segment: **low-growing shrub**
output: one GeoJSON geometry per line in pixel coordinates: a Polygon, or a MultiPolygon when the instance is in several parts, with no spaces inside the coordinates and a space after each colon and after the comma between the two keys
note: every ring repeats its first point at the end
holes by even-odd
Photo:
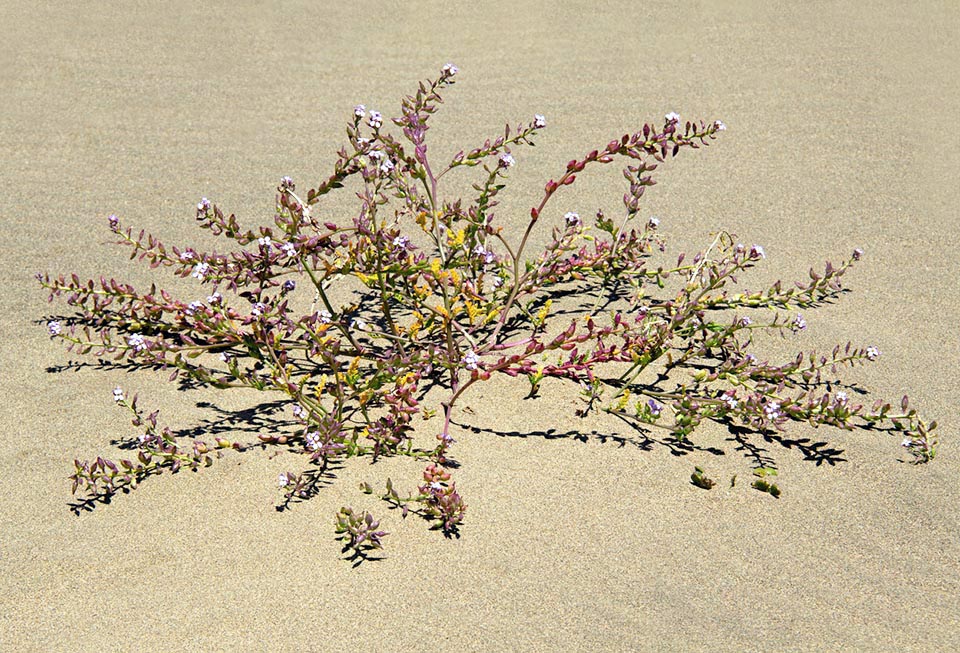
{"type": "MultiPolygon", "coordinates": [[[[205,198],[196,206],[197,223],[231,244],[225,253],[168,245],[109,216],[109,227],[133,258],[196,283],[195,293],[182,299],[152,285],[146,292],[114,279],[37,275],[52,300],[63,297],[76,313],[49,319],[48,330],[72,350],[135,368],[171,370],[170,378],[213,389],[244,387],[275,393],[287,401],[296,427],[262,434],[253,442],[178,436],[118,387],[113,399],[131,412],[140,436],[125,443],[129,458],[76,461],[72,483],[88,507],[159,472],[206,466],[224,451],[276,447],[303,453],[304,469],[280,473],[281,507],[314,494],[333,461],[354,457],[407,456],[423,463],[422,479],[402,494],[389,478],[382,492],[364,482],[362,491],[380,495],[391,507],[421,515],[447,534],[455,533],[467,510],[451,471],[452,419],[465,392],[496,374],[526,377],[535,396],[544,378],[560,379],[583,397],[580,417],[604,410],[641,430],[664,429],[673,443],[686,443],[701,422],[708,419],[745,433],[771,433],[790,421],[840,427],[899,431],[904,447],[917,463],[934,457],[933,429],[903,399],[896,408],[880,400],[866,409],[835,379],[838,369],[878,358],[876,346],[841,345],[826,353],[805,352],[778,364],[761,360],[750,351],[758,331],[799,332],[807,327],[802,312],[840,297],[842,277],[862,252],[790,286],[778,282],[758,291],[737,289],[739,276],[765,259],[764,249],[721,231],[704,251],[671,263],[655,262],[664,249],[657,217],[639,218],[640,201],[662,162],[681,151],[709,144],[726,127],[722,122],[684,121],[674,112],[568,162],[535,200],[518,238],[497,224],[494,210],[516,162],[513,151],[532,142],[547,123],[541,115],[439,165],[428,157],[426,133],[443,91],[454,83],[457,68],[447,64],[435,81],[422,82],[389,125],[379,112],[356,106],[331,175],[301,195],[290,178],[280,179],[273,225],[248,230],[205,198]],[[623,214],[614,218],[599,211],[589,220],[562,203],[564,192],[584,170],[624,161],[623,214]],[[326,195],[351,183],[359,202],[351,220],[330,219],[319,208],[326,195]],[[465,199],[443,195],[444,177],[462,172],[475,175],[474,196],[465,199]],[[537,229],[551,229],[545,248],[528,257],[530,235],[537,229]]],[[[345,507],[336,516],[336,531],[356,557],[380,546],[384,533],[370,513],[345,507]]],[[[762,464],[753,486],[777,496],[780,490],[764,478],[776,472],[762,464]]],[[[698,468],[692,483],[708,489],[715,484],[698,468]]]]}

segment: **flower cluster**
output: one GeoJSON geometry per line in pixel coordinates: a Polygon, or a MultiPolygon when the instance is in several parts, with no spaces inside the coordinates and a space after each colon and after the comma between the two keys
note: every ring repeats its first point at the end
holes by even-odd
{"type": "MultiPolygon", "coordinates": [[[[918,462],[935,456],[934,429],[903,401],[898,411],[881,401],[868,411],[838,386],[838,370],[879,358],[878,347],[837,346],[832,353],[805,352],[781,363],[762,359],[751,350],[758,329],[802,338],[810,310],[842,296],[842,276],[864,253],[858,249],[842,264],[811,272],[809,281],[746,290],[738,283],[767,256],[760,244],[748,246],[722,231],[704,251],[666,263],[654,260],[664,249],[659,217],[640,217],[640,201],[661,165],[681,151],[708,146],[726,127],[722,121],[683,121],[675,111],[569,161],[532,201],[525,223],[513,237],[496,223],[499,193],[518,164],[519,153],[548,124],[540,113],[444,163],[426,156],[430,120],[459,71],[452,63],[403,101],[396,119],[356,104],[331,174],[301,194],[290,177],[280,178],[273,224],[246,230],[205,197],[195,206],[198,225],[227,242],[218,252],[168,245],[109,216],[107,227],[136,259],[204,287],[183,300],[156,286],[144,291],[115,280],[37,275],[51,299],[64,298],[75,314],[47,321],[48,334],[80,354],[114,358],[132,368],[164,368],[193,386],[265,390],[290,403],[293,417],[245,445],[218,438],[213,445],[157,428],[157,413],[145,417],[118,387],[113,399],[134,413],[136,460],[77,462],[72,484],[91,501],[131,488],[153,473],[212,464],[211,454],[279,446],[303,455],[303,471],[283,471],[277,478],[283,505],[310,498],[334,465],[350,457],[404,456],[427,466],[415,491],[402,498],[389,479],[381,498],[391,506],[421,516],[449,535],[461,524],[467,507],[451,474],[454,416],[466,391],[496,374],[528,378],[533,396],[547,377],[582,393],[580,416],[603,410],[642,430],[665,429],[674,442],[684,442],[704,420],[768,434],[794,422],[843,428],[883,428],[900,432],[905,450],[918,462]],[[563,199],[581,173],[624,161],[623,217],[586,219],[563,199]],[[350,180],[359,204],[351,218],[324,217],[324,200],[350,180]],[[476,194],[465,198],[445,196],[444,177],[474,173],[476,194]],[[552,221],[543,250],[530,255],[531,233],[552,221]],[[440,427],[425,424],[439,413],[440,427]]],[[[337,532],[355,554],[381,546],[385,534],[371,515],[344,507],[336,517],[337,532]]]]}

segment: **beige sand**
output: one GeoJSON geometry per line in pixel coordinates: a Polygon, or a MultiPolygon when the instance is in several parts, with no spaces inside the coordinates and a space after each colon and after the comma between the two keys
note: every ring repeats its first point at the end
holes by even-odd
{"type": "MultiPolygon", "coordinates": [[[[6,1],[0,9],[0,190],[2,299],[0,485],[0,650],[299,651],[960,650],[960,453],[957,446],[957,290],[960,13],[955,2],[776,2],[588,3],[416,2],[399,3],[251,3],[245,8],[198,8],[198,3],[54,3],[46,7],[6,1]],[[69,461],[110,451],[109,440],[132,431],[109,397],[115,384],[142,393],[177,428],[213,424],[219,415],[199,401],[237,410],[249,397],[180,392],[151,375],[89,369],[50,373],[70,357],[48,340],[40,321],[63,306],[48,307],[31,276],[38,269],[149,279],[106,242],[105,216],[113,211],[177,244],[198,243],[191,208],[201,195],[211,197],[252,225],[269,222],[275,181],[285,173],[306,184],[327,172],[351,107],[361,101],[390,115],[402,95],[449,60],[463,71],[432,134],[439,153],[470,147],[512,122],[543,112],[550,124],[536,149],[523,152],[502,218],[518,225],[534,191],[567,160],[670,110],[727,122],[729,129],[715,147],[681,156],[662,171],[645,210],[660,217],[672,251],[705,245],[720,227],[765,246],[769,258],[752,285],[781,276],[802,278],[809,264],[844,257],[858,245],[869,254],[847,282],[853,291],[842,303],[808,315],[809,333],[785,346],[827,346],[850,339],[878,345],[885,356],[853,376],[880,396],[898,398],[904,390],[942,424],[941,458],[926,467],[906,466],[895,436],[795,428],[789,436],[827,442],[842,451],[840,463],[816,465],[796,449],[754,438],[779,465],[783,496],[778,502],[742,483],[705,493],[687,482],[696,463],[723,479],[749,476],[750,462],[720,428],[704,428],[695,441],[704,449],[678,459],[660,445],[648,451],[601,436],[631,436],[617,423],[576,421],[570,398],[548,392],[539,403],[524,402],[522,384],[498,383],[477,392],[457,434],[460,482],[471,508],[460,539],[449,541],[389,512],[387,558],[355,569],[338,559],[331,515],[342,502],[367,507],[355,483],[408,473],[403,466],[350,464],[333,487],[287,514],[273,511],[274,479],[290,460],[257,454],[229,457],[203,473],[154,478],[136,492],[77,518],[67,510],[69,461]]],[[[573,188],[566,202],[585,213],[618,204],[623,179],[610,169],[573,188]]]]}

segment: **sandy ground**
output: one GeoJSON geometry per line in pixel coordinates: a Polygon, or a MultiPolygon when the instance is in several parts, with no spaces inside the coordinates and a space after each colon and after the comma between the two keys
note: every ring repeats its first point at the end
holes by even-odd
{"type": "MultiPolygon", "coordinates": [[[[954,2],[704,2],[675,3],[428,3],[246,3],[239,8],[188,3],[68,3],[0,6],[0,215],[6,236],[1,240],[0,417],[0,649],[7,651],[145,650],[782,651],[960,651],[960,474],[957,408],[958,240],[960,11],[954,2]],[[688,483],[694,464],[722,479],[750,477],[751,458],[718,426],[698,431],[696,452],[678,458],[662,445],[644,449],[622,424],[574,419],[572,397],[548,385],[540,402],[523,401],[524,383],[493,383],[473,395],[456,431],[460,484],[471,508],[460,539],[449,540],[388,512],[386,559],[355,568],[338,558],[331,515],[342,503],[368,507],[355,484],[416,473],[400,464],[350,463],[323,494],[281,515],[274,510],[276,476],[290,461],[257,453],[226,458],[201,473],[157,476],[134,493],[78,517],[68,510],[70,461],[112,451],[109,441],[132,430],[110,399],[115,384],[142,395],[174,428],[226,428],[245,436],[270,428],[270,414],[246,422],[227,413],[251,405],[250,396],[181,391],[148,373],[61,368],[71,357],[48,339],[42,322],[65,307],[47,304],[32,276],[38,270],[114,275],[141,283],[152,277],[106,243],[109,212],[178,244],[207,243],[193,227],[193,205],[207,195],[251,225],[269,223],[276,180],[285,173],[307,185],[328,171],[354,103],[394,114],[403,95],[449,60],[462,70],[432,133],[435,152],[452,154],[539,112],[550,123],[536,149],[522,151],[500,219],[517,226],[540,185],[572,158],[669,111],[723,121],[730,127],[713,148],[680,156],[663,169],[644,210],[659,216],[672,253],[705,246],[718,228],[765,246],[768,257],[751,284],[805,276],[807,267],[863,247],[868,256],[846,279],[852,292],[840,303],[806,315],[810,328],[783,348],[831,347],[848,339],[880,347],[882,358],[850,376],[877,395],[896,399],[904,392],[942,427],[940,458],[925,467],[907,465],[896,436],[793,428],[788,437],[828,443],[839,452],[833,464],[808,461],[799,447],[753,438],[780,471],[781,500],[728,482],[707,494],[688,483]]],[[[572,210],[616,209],[624,181],[610,169],[576,186],[566,198],[572,210]]]]}

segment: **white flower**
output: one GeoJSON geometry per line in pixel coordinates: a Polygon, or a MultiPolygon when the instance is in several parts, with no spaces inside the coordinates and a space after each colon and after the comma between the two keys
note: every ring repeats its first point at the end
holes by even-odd
{"type": "Polygon", "coordinates": [[[751,247],[749,254],[751,258],[756,258],[765,259],[765,253],[763,247],[759,245],[755,244],[751,247]]]}
{"type": "Polygon", "coordinates": [[[59,321],[53,320],[48,322],[47,326],[49,334],[52,336],[60,335],[62,330],[61,324],[59,321]]]}
{"type": "Polygon", "coordinates": [[[368,123],[371,128],[377,129],[381,126],[382,122],[382,116],[380,112],[374,110],[370,110],[368,123]]]}
{"type": "Polygon", "coordinates": [[[128,338],[128,345],[133,348],[137,353],[146,349],[146,344],[144,339],[142,335],[138,334],[134,334],[128,338]]]}
{"type": "Polygon", "coordinates": [[[564,214],[564,218],[568,226],[573,227],[581,225],[581,220],[579,214],[575,212],[568,212],[564,214]]]}
{"type": "Polygon", "coordinates": [[[229,363],[229,358],[226,353],[227,352],[222,352],[219,354],[219,358],[222,362],[226,363],[229,363]]]}
{"type": "Polygon", "coordinates": [[[357,118],[362,119],[366,114],[366,108],[364,104],[359,104],[354,107],[354,114],[357,118]]]}
{"type": "Polygon", "coordinates": [[[194,253],[191,251],[183,251],[180,256],[180,260],[183,262],[187,262],[191,261],[194,257],[194,253]]]}
{"type": "Polygon", "coordinates": [[[846,393],[842,390],[835,393],[835,402],[838,406],[842,406],[846,405],[848,401],[848,397],[846,393]]]}
{"type": "Polygon", "coordinates": [[[500,156],[499,163],[500,167],[509,168],[515,165],[515,160],[513,156],[509,153],[504,153],[500,156]]]}
{"type": "Polygon", "coordinates": [[[913,439],[908,436],[904,438],[901,444],[901,446],[906,447],[910,447],[914,446],[915,443],[914,443],[913,439]]]}
{"type": "Polygon", "coordinates": [[[459,71],[458,67],[452,63],[448,63],[443,66],[442,71],[450,76],[456,75],[459,71]]]}
{"type": "Polygon", "coordinates": [[[429,484],[430,489],[434,491],[442,491],[443,487],[442,484],[436,481],[434,481],[429,484]]]}
{"type": "Polygon", "coordinates": [[[222,295],[218,292],[214,292],[213,294],[207,297],[207,302],[211,304],[217,304],[221,303],[222,299],[222,295]]]}
{"type": "Polygon", "coordinates": [[[866,357],[871,361],[875,361],[881,354],[880,350],[875,346],[871,345],[866,348],[866,357]]]}
{"type": "Polygon", "coordinates": [[[545,116],[539,114],[535,114],[533,122],[533,127],[538,129],[546,126],[545,116]]]}
{"type": "Polygon", "coordinates": [[[858,261],[863,257],[864,253],[864,251],[860,248],[856,248],[853,252],[853,256],[852,256],[854,260],[858,261]]]}
{"type": "Polygon", "coordinates": [[[280,180],[280,184],[281,188],[285,189],[289,189],[291,190],[295,189],[295,184],[293,180],[290,176],[283,176],[280,180]]]}
{"type": "Polygon", "coordinates": [[[116,403],[120,403],[120,402],[124,401],[125,397],[124,393],[121,387],[117,386],[113,391],[113,398],[116,403]]]}
{"type": "Polygon", "coordinates": [[[498,275],[494,277],[492,281],[492,285],[494,289],[500,288],[503,285],[504,281],[504,277],[498,275]]]}
{"type": "Polygon", "coordinates": [[[298,418],[302,418],[305,413],[305,409],[299,404],[293,404],[292,410],[294,417],[298,418]]]}
{"type": "Polygon", "coordinates": [[[742,316],[736,323],[741,327],[746,327],[752,325],[752,319],[747,316],[742,316]]]}
{"type": "Polygon", "coordinates": [[[209,270],[209,265],[205,262],[198,262],[194,267],[191,276],[198,279],[198,280],[203,281],[206,275],[209,270]]]}
{"type": "Polygon", "coordinates": [[[675,112],[669,112],[663,117],[667,123],[679,123],[681,118],[679,114],[675,112]]]}
{"type": "Polygon", "coordinates": [[[324,324],[329,324],[332,319],[332,315],[329,311],[325,310],[321,310],[318,315],[321,323],[324,324]]]}
{"type": "Polygon", "coordinates": [[[776,402],[770,402],[764,407],[764,411],[768,420],[774,421],[782,416],[782,414],[780,411],[780,404],[776,402]]]}
{"type": "Polygon", "coordinates": [[[307,433],[305,437],[306,445],[309,450],[315,451],[321,447],[322,441],[320,437],[320,433],[316,431],[312,431],[307,433]]]}
{"type": "Polygon", "coordinates": [[[203,197],[197,205],[198,212],[206,212],[211,208],[211,204],[207,198],[203,197]]]}
{"type": "Polygon", "coordinates": [[[389,175],[393,170],[395,166],[393,162],[386,158],[379,167],[380,171],[385,175],[389,175]]]}
{"type": "Polygon", "coordinates": [[[203,303],[199,301],[194,301],[189,303],[185,310],[186,314],[191,316],[204,307],[203,303]]]}
{"type": "Polygon", "coordinates": [[[267,307],[264,303],[258,302],[253,305],[251,311],[251,315],[258,317],[263,315],[267,311],[267,307]]]}
{"type": "Polygon", "coordinates": [[[463,361],[466,369],[471,371],[477,369],[479,365],[480,359],[478,355],[472,350],[468,350],[463,357],[463,361]]]}
{"type": "Polygon", "coordinates": [[[259,246],[269,248],[272,242],[270,237],[269,236],[266,236],[259,238],[258,241],[259,246]]]}
{"type": "Polygon", "coordinates": [[[714,123],[714,126],[717,131],[723,131],[727,129],[727,128],[724,122],[720,120],[716,120],[714,123]]]}
{"type": "Polygon", "coordinates": [[[293,257],[296,256],[296,248],[294,244],[290,242],[285,242],[281,247],[283,254],[289,257],[293,257]]]}
{"type": "Polygon", "coordinates": [[[726,406],[728,410],[735,410],[738,406],[738,402],[736,398],[735,391],[731,390],[725,392],[722,399],[726,406]]]}
{"type": "Polygon", "coordinates": [[[365,331],[368,327],[367,322],[361,318],[354,318],[351,322],[351,327],[356,329],[360,331],[365,331]]]}
{"type": "Polygon", "coordinates": [[[290,484],[292,479],[290,477],[287,472],[281,472],[278,476],[277,480],[279,488],[285,488],[290,484]]]}
{"type": "Polygon", "coordinates": [[[393,246],[399,249],[405,249],[409,241],[407,237],[401,235],[394,238],[392,242],[393,242],[393,246]]]}
{"type": "Polygon", "coordinates": [[[655,216],[651,216],[648,220],[648,227],[651,229],[656,229],[660,224],[659,218],[655,216]]]}

